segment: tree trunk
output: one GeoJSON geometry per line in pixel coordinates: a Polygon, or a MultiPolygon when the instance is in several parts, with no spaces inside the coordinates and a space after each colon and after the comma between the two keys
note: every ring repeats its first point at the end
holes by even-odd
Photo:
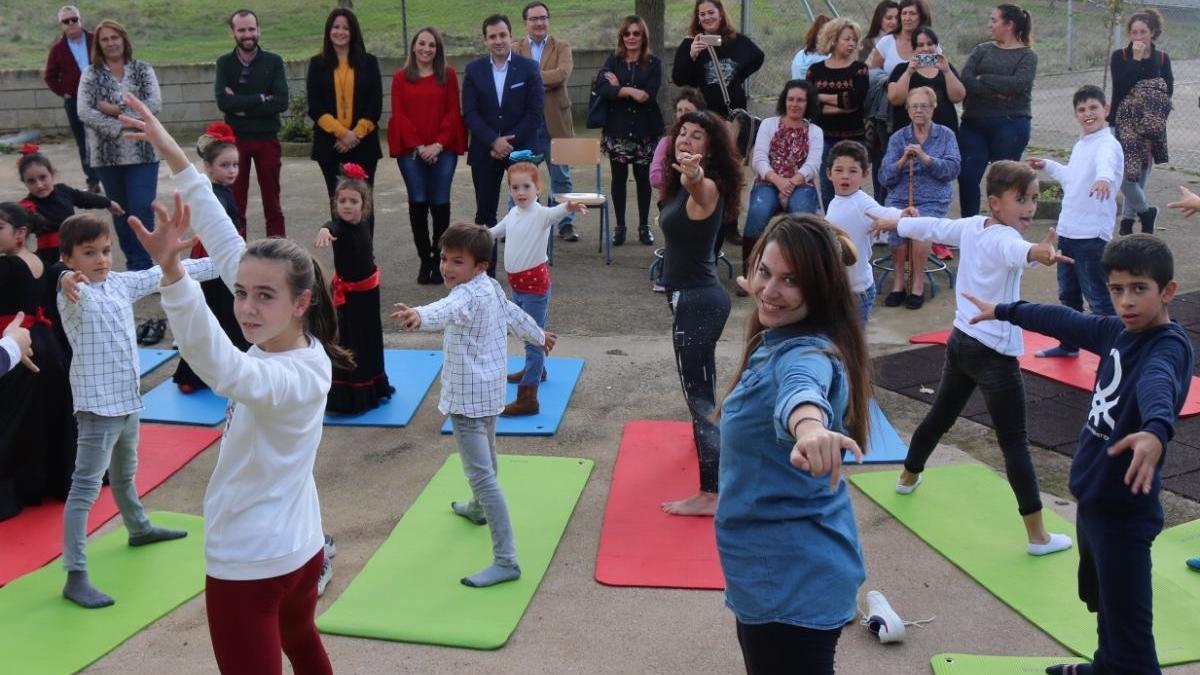
{"type": "Polygon", "coordinates": [[[635,0],[635,13],[646,22],[649,34],[649,42],[652,53],[656,54],[660,58],[664,72],[662,80],[664,85],[659,88],[657,99],[660,109],[667,113],[669,118],[671,93],[669,84],[674,52],[668,53],[664,38],[665,32],[665,0],[635,0]]]}

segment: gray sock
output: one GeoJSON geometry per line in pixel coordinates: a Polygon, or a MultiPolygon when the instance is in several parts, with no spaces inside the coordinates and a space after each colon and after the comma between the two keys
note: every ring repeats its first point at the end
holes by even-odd
{"type": "Polygon", "coordinates": [[[112,597],[98,590],[91,585],[86,571],[68,571],[68,578],[62,592],[64,597],[85,608],[91,609],[112,606],[116,602],[112,597]]]}
{"type": "Polygon", "coordinates": [[[158,542],[172,540],[186,537],[188,533],[186,531],[169,529],[158,527],[153,527],[148,531],[138,535],[130,535],[128,542],[129,546],[141,546],[158,542]]]}
{"type": "Polygon", "coordinates": [[[454,501],[451,504],[452,510],[457,514],[469,520],[477,525],[483,525],[487,524],[487,519],[481,514],[472,511],[469,503],[454,501]]]}
{"type": "Polygon", "coordinates": [[[471,576],[462,578],[460,583],[472,587],[486,587],[519,579],[521,574],[519,566],[515,564],[510,566],[493,563],[483,570],[471,576]]]}

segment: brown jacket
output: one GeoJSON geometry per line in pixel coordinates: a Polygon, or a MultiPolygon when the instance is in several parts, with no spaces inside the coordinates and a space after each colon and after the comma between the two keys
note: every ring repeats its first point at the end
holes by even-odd
{"type": "MultiPolygon", "coordinates": [[[[571,104],[566,86],[573,69],[573,60],[571,48],[567,42],[548,35],[546,45],[543,51],[541,65],[541,73],[545,89],[545,116],[547,129],[551,138],[575,137],[571,104]]],[[[513,46],[514,52],[527,58],[532,58],[530,41],[526,37],[515,42],[513,46]]]]}

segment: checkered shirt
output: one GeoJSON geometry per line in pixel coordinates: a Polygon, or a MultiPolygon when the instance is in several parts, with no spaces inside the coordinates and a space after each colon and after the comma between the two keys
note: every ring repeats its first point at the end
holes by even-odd
{"type": "MultiPolygon", "coordinates": [[[[134,302],[158,290],[162,274],[161,269],[157,266],[143,271],[111,272],[103,283],[80,284],[80,299],[78,303],[68,302],[60,290],[57,301],[64,329],[73,350],[69,373],[75,410],[114,417],[141,411],[140,368],[135,333],[134,302]]],[[[183,261],[187,273],[198,281],[216,278],[216,272],[209,258],[183,261]]]]}
{"type": "Polygon", "coordinates": [[[421,318],[420,330],[430,331],[444,329],[444,365],[442,370],[439,409],[443,414],[457,414],[475,418],[498,415],[504,408],[507,370],[507,334],[509,330],[525,341],[543,345],[545,340],[544,333],[527,313],[506,298],[504,291],[495,279],[481,273],[471,280],[455,286],[447,297],[434,303],[416,308],[421,318]]]}

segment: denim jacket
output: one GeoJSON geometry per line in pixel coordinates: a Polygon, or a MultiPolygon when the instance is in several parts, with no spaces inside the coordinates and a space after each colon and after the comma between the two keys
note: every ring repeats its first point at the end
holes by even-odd
{"type": "Polygon", "coordinates": [[[787,418],[798,405],[812,404],[822,409],[831,428],[845,433],[844,418],[849,396],[847,375],[830,342],[822,335],[805,334],[794,327],[766,330],[762,343],[755,349],[737,385],[724,402],[721,420],[720,496],[715,525],[719,555],[726,580],[726,602],[741,623],[753,624],[777,622],[821,630],[839,628],[855,616],[857,591],[865,578],[865,568],[847,484],[843,478],[832,492],[827,476],[818,478],[789,464],[794,440],[787,425],[787,418]]]}

